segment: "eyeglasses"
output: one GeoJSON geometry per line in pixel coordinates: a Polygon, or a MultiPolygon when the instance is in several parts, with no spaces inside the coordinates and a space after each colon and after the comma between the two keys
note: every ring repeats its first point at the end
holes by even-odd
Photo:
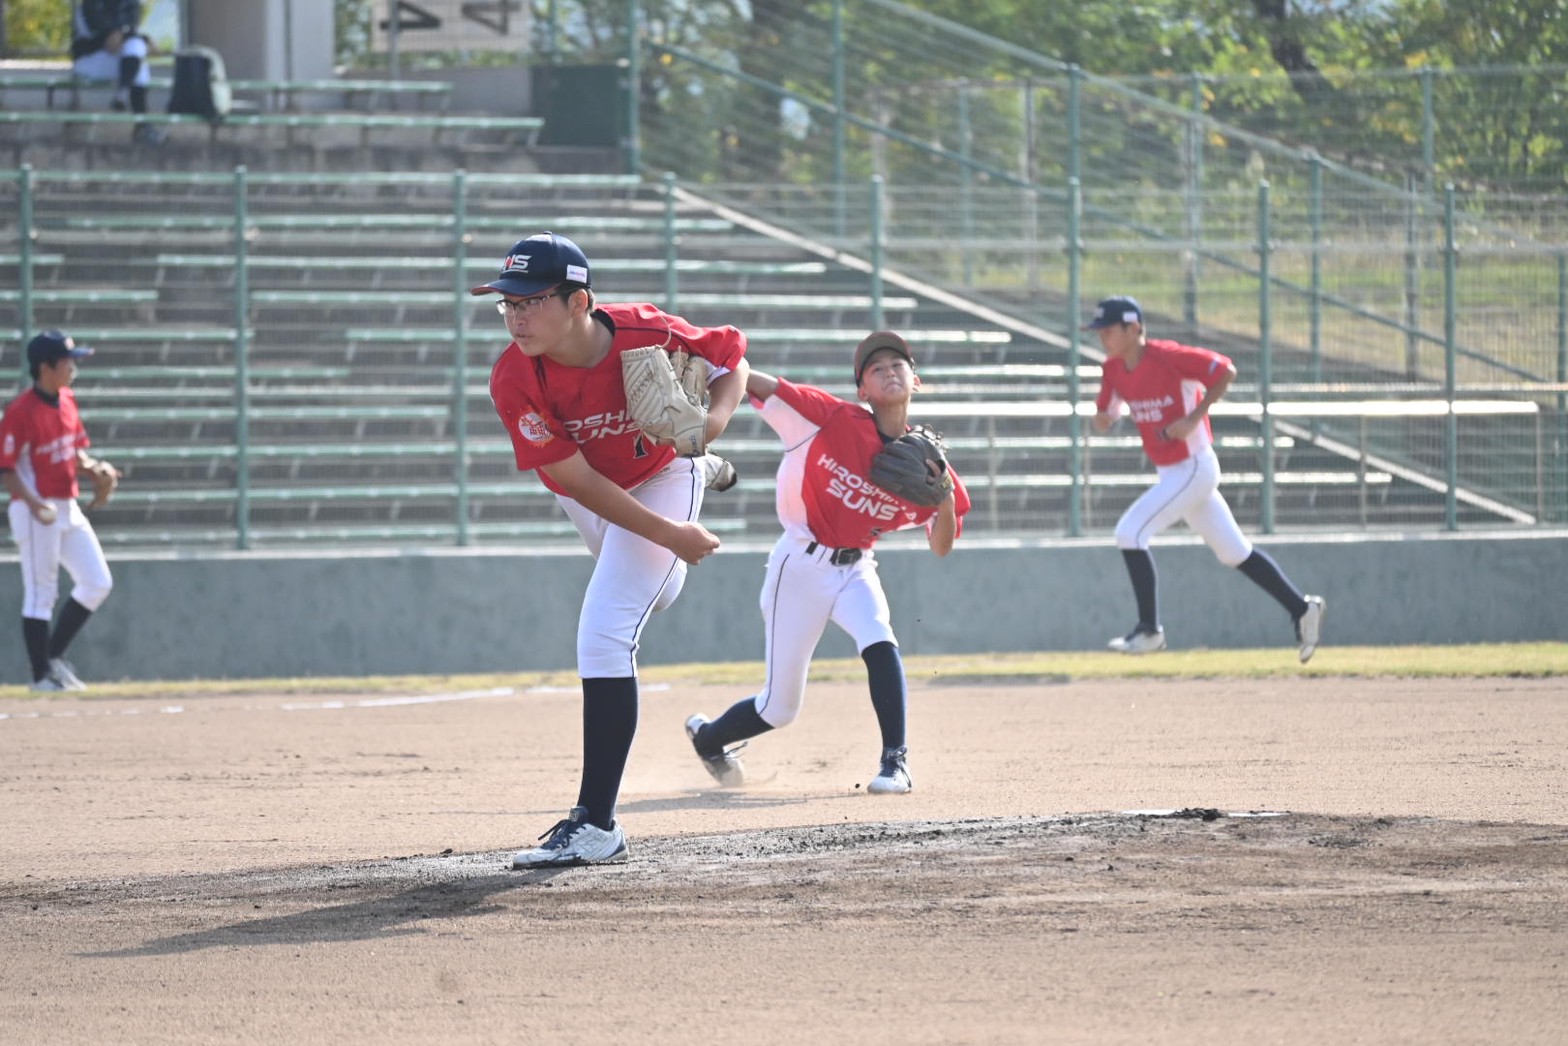
{"type": "Polygon", "coordinates": [[[565,298],[563,294],[556,292],[548,294],[513,301],[505,299],[499,299],[495,302],[497,313],[504,317],[511,313],[525,315],[533,312],[540,308],[545,302],[557,298],[565,298]]]}

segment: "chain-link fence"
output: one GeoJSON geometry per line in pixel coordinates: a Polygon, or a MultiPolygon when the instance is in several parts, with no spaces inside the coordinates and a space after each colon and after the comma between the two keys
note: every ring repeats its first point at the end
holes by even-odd
{"type": "MultiPolygon", "coordinates": [[[[1242,375],[1214,417],[1228,494],[1244,526],[1256,529],[1532,526],[1567,522],[1568,268],[1560,255],[1534,257],[1460,234],[1448,211],[1408,249],[1374,226],[1356,244],[1316,242],[1265,187],[1202,200],[1207,212],[1229,214],[1226,241],[1199,241],[1199,322],[1183,316],[1189,243],[1126,239],[1122,224],[1094,217],[1160,209],[1145,193],[1096,190],[1079,209],[1003,188],[974,191],[972,239],[953,234],[957,197],[924,187],[647,182],[615,177],[92,173],[17,171],[0,176],[0,194],[17,221],[0,228],[0,264],[14,289],[0,295],[0,327],[13,347],[35,328],[60,325],[101,350],[81,373],[83,412],[101,450],[128,473],[101,532],[116,547],[573,541],[569,525],[534,478],[517,474],[487,401],[484,377],[503,336],[490,305],[465,293],[519,234],[550,227],[587,248],[604,300],[652,300],[699,323],[735,323],[748,332],[755,366],[852,395],[845,360],[866,329],[895,326],[915,344],[926,384],[915,412],[946,432],[976,501],[973,535],[1077,534],[1107,529],[1150,479],[1133,433],[1090,438],[1083,421],[1097,390],[1099,347],[1076,330],[1095,297],[1126,290],[1143,299],[1151,334],[1209,345],[1234,357],[1242,375]],[[1402,325],[1407,301],[1425,327],[1402,325]]],[[[713,498],[704,518],[728,535],[772,536],[777,439],[744,410],[719,448],[741,465],[741,487],[713,498]]]]}

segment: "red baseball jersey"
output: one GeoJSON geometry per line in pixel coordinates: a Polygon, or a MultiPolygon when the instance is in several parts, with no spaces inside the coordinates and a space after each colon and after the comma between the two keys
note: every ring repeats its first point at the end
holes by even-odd
{"type": "Polygon", "coordinates": [[[1166,340],[1148,340],[1139,364],[1130,370],[1121,358],[1108,358],[1102,366],[1103,378],[1096,404],[1099,413],[1111,412],[1114,404],[1125,401],[1139,431],[1146,454],[1155,465],[1172,465],[1185,460],[1212,444],[1212,426],[1207,415],[1185,440],[1170,440],[1159,435],[1161,428],[1191,412],[1208,389],[1221,380],[1232,360],[1210,349],[1188,346],[1166,340]]]}
{"type": "Polygon", "coordinates": [[[13,470],[43,498],[74,498],[78,495],[77,470],[77,451],[90,445],[72,389],[62,388],[54,402],[32,387],[8,404],[0,424],[0,470],[13,470]]]}
{"type": "MultiPolygon", "coordinates": [[[[513,342],[496,361],[490,379],[490,394],[496,411],[512,440],[518,470],[527,471],[563,461],[580,449],[590,466],[624,489],[634,488],[665,466],[676,454],[675,448],[654,444],[628,417],[620,354],[631,348],[655,345],[704,357],[720,374],[735,369],[746,350],[746,336],[734,326],[702,328],[647,303],[603,305],[593,315],[613,332],[611,351],[593,368],[563,366],[545,357],[529,357],[513,342]]],[[[540,480],[555,493],[564,493],[541,471],[540,480]]]]}
{"type": "MultiPolygon", "coordinates": [[[[931,523],[938,508],[911,504],[884,491],[869,480],[871,459],[885,445],[870,409],[837,398],[824,390],[779,379],[776,392],[762,404],[762,416],[784,441],[787,453],[779,469],[776,500],[779,517],[787,531],[833,548],[869,548],[885,533],[931,523]]],[[[954,485],[954,508],[960,523],[972,504],[960,477],[949,466],[954,485]]]]}

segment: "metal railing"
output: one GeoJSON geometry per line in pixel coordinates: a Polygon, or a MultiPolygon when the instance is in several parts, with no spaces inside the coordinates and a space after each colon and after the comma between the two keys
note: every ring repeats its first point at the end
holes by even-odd
{"type": "MultiPolygon", "coordinates": [[[[1335,242],[1279,224],[1270,185],[1254,187],[1249,227],[1237,198],[1212,202],[1236,214],[1230,241],[1204,244],[1208,324],[1183,326],[1178,272],[1187,243],[1128,243],[1094,218],[1097,209],[1136,211],[1143,197],[1099,192],[1091,209],[1072,191],[1052,210],[1017,192],[973,192],[974,238],[935,234],[929,191],[870,182],[840,187],[581,179],[578,199],[571,178],[468,175],[97,174],[93,172],[0,172],[16,221],[0,231],[0,264],[15,268],[17,295],[0,303],[10,344],[42,325],[63,325],[103,350],[85,370],[84,413],[107,456],[117,443],[148,468],[200,445],[212,452],[161,487],[132,475],[111,541],[154,544],[181,521],[179,505],[222,507],[199,525],[242,549],[287,540],[419,540],[458,544],[515,539],[555,512],[507,516],[495,506],[541,493],[513,473],[486,402],[483,370],[500,343],[486,303],[465,294],[531,218],[577,212],[597,263],[676,311],[704,300],[678,273],[719,272],[732,257],[775,258],[783,297],[809,271],[827,309],[795,331],[754,330],[753,360],[778,372],[836,362],[865,328],[895,323],[917,342],[934,375],[917,407],[952,433],[983,497],[977,521],[996,533],[1079,533],[1108,526],[1147,470],[1128,436],[1089,440],[1080,418],[1095,390],[1098,352],[1076,329],[1094,298],[1122,289],[1141,295],[1152,333],[1211,345],[1235,357],[1243,376],[1215,419],[1241,519],[1263,531],[1320,526],[1531,526],[1568,523],[1568,259],[1550,254],[1548,284],[1520,283],[1521,248],[1460,248],[1460,223],[1450,196],[1439,241],[1415,251],[1417,327],[1401,318],[1409,287],[1397,274],[1410,246],[1335,242]],[[136,197],[135,213],[96,213],[92,199],[136,197]],[[973,364],[962,382],[936,375],[962,351],[973,364]],[[131,293],[94,300],[69,288],[112,284],[131,293]],[[1039,382],[1021,403],[1016,384],[1031,365],[1039,382]],[[310,504],[320,519],[287,516],[291,506],[310,504]],[[1017,233],[1032,216],[1039,239],[1017,233]]],[[[709,512],[739,531],[771,532],[771,500],[758,488],[744,505],[715,498],[709,512]]],[[[759,484],[777,456],[755,440],[745,482],[759,484]]],[[[602,276],[601,295],[615,294],[615,276],[602,276]]]]}

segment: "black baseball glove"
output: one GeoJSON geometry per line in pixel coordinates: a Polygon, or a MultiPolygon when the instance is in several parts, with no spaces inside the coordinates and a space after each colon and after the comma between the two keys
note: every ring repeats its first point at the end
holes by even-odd
{"type": "Polygon", "coordinates": [[[952,495],[954,486],[949,470],[941,435],[929,427],[921,426],[884,445],[872,460],[869,478],[880,488],[896,497],[917,505],[932,507],[939,505],[952,495]]]}

